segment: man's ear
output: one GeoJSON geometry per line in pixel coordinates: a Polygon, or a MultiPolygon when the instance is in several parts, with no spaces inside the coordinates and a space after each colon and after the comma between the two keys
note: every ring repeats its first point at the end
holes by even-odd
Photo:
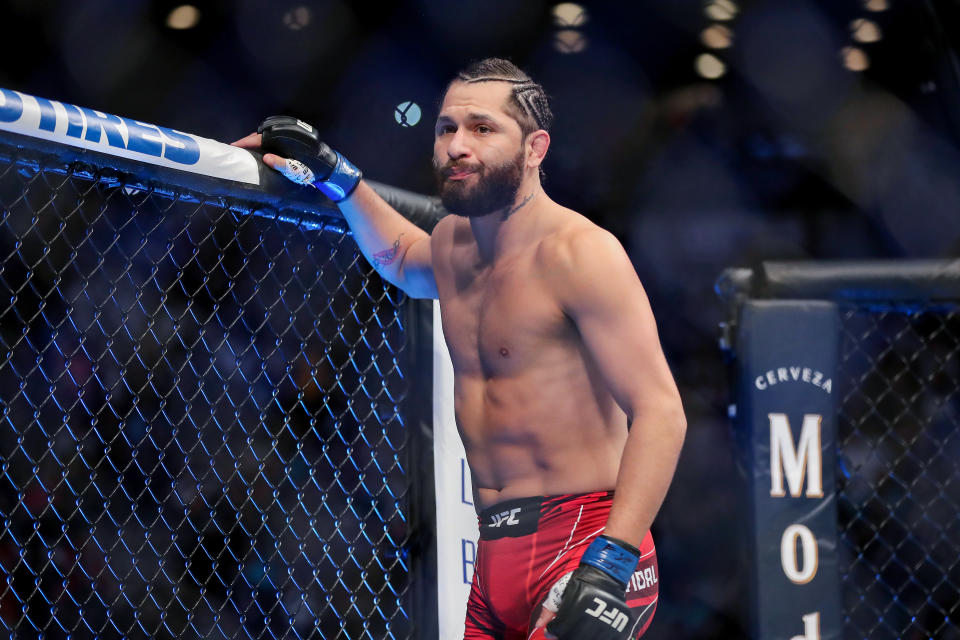
{"type": "Polygon", "coordinates": [[[527,157],[527,165],[531,167],[536,167],[541,166],[550,144],[550,134],[544,130],[540,129],[529,134],[527,141],[527,146],[528,150],[527,157]]]}

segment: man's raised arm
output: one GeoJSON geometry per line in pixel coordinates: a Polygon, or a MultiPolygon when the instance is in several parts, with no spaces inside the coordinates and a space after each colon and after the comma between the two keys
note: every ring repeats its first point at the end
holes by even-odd
{"type": "Polygon", "coordinates": [[[275,116],[264,121],[258,131],[233,143],[237,147],[265,151],[263,162],[297,184],[316,187],[336,203],[347,222],[362,253],[382,277],[415,298],[437,298],[437,291],[431,261],[430,236],[399,213],[362,180],[359,170],[317,138],[314,128],[293,118],[275,116]]]}

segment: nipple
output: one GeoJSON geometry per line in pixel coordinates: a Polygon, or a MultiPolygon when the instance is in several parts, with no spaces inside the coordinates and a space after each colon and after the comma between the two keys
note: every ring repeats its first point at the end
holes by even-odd
{"type": "Polygon", "coordinates": [[[500,355],[503,357],[507,357],[509,356],[509,352],[507,348],[503,347],[501,347],[499,351],[500,355]]]}

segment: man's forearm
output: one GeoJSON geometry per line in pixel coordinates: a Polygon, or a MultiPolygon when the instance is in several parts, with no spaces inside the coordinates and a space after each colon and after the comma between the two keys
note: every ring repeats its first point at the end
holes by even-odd
{"type": "Polygon", "coordinates": [[[685,434],[686,424],[682,408],[669,407],[662,410],[636,416],[625,446],[618,475],[614,500],[604,533],[639,547],[662,504],[674,474],[685,434]]]}
{"type": "Polygon", "coordinates": [[[403,262],[407,249],[418,240],[428,238],[428,234],[405,218],[385,201],[365,182],[361,181],[352,195],[338,204],[362,253],[370,263],[385,279],[402,288],[404,284],[403,262]]]}
{"type": "Polygon", "coordinates": [[[232,143],[242,148],[265,151],[263,159],[266,164],[295,183],[314,186],[338,205],[353,233],[355,240],[365,257],[384,278],[415,297],[436,297],[436,288],[432,273],[429,245],[422,242],[430,236],[407,220],[362,181],[359,169],[320,140],[315,129],[306,123],[288,116],[271,116],[262,122],[257,132],[232,143]],[[415,265],[405,273],[404,260],[410,247],[418,243],[420,248],[416,253],[415,265]]]}

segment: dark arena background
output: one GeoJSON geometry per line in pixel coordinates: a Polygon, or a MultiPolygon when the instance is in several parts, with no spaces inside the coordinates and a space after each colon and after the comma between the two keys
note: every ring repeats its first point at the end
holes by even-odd
{"type": "MultiPolygon", "coordinates": [[[[508,56],[546,86],[556,114],[544,185],[550,196],[615,233],[627,249],[651,300],[664,348],[683,397],[689,426],[675,481],[654,526],[661,578],[657,615],[646,638],[680,640],[747,638],[957,640],[960,636],[960,97],[960,3],[955,0],[647,0],[576,3],[506,0],[401,0],[389,3],[339,0],[222,0],[187,4],[154,0],[0,0],[0,87],[225,142],[245,136],[268,114],[297,115],[385,189],[431,195],[433,126],[441,92],[455,71],[479,56],[508,56]]],[[[251,194],[221,181],[174,181],[135,162],[86,157],[2,131],[0,149],[0,630],[14,638],[436,638],[433,484],[423,418],[432,396],[424,311],[368,268],[334,208],[298,204],[288,184],[251,194]]]]}

